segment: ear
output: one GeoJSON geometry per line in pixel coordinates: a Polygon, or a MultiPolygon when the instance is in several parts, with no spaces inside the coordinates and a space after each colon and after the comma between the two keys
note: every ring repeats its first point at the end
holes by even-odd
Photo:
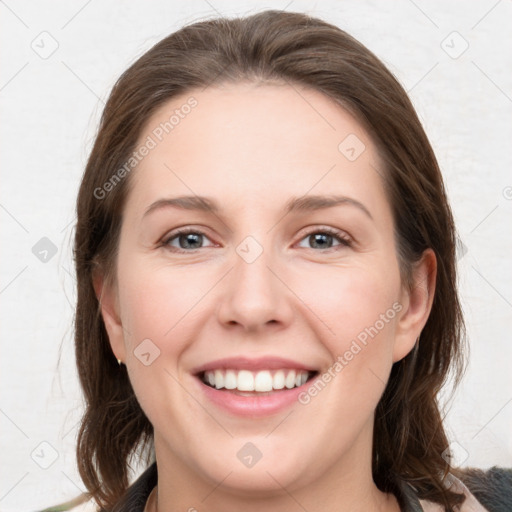
{"type": "Polygon", "coordinates": [[[415,264],[413,272],[413,284],[410,290],[403,286],[400,303],[402,304],[403,308],[396,325],[395,338],[395,342],[393,350],[393,362],[399,361],[407,355],[413,348],[415,343],[427,321],[430,313],[434,297],[437,269],[437,262],[435,254],[431,248],[425,250],[420,261],[415,264]]]}
{"type": "Polygon", "coordinates": [[[95,269],[93,272],[93,286],[100,305],[101,313],[108,335],[111,348],[116,358],[124,362],[126,362],[123,329],[119,312],[119,302],[118,298],[117,287],[110,282],[101,271],[95,269]]]}

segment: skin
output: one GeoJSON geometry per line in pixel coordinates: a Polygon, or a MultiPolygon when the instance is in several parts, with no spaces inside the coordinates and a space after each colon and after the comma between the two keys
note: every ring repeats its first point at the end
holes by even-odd
{"type": "Polygon", "coordinates": [[[381,165],[375,146],[357,120],[321,92],[282,85],[239,83],[192,91],[167,103],[153,115],[139,139],[141,143],[192,95],[199,104],[142,160],[131,176],[131,188],[123,215],[115,279],[110,285],[100,273],[94,279],[113,353],[126,364],[138,400],[154,427],[159,489],[152,511],[205,510],[212,512],[267,511],[399,511],[395,497],[378,490],[371,477],[371,455],[374,412],[393,364],[409,354],[428,317],[433,299],[436,268],[435,254],[428,249],[414,271],[414,286],[411,291],[402,286],[394,241],[391,209],[378,171],[381,165]],[[371,326],[396,303],[401,309],[355,357],[306,405],[298,403],[284,411],[264,418],[241,418],[220,410],[206,399],[190,369],[218,358],[236,356],[281,356],[312,364],[324,373],[366,327],[371,326]],[[284,208],[290,197],[339,194],[361,201],[373,218],[351,204],[285,215],[284,208]],[[210,196],[222,207],[217,214],[166,207],[143,214],[155,200],[182,195],[210,196]],[[250,234],[264,250],[254,262],[248,264],[236,251],[237,246],[250,234]],[[351,162],[337,148],[348,134],[355,134],[367,148],[351,162]],[[206,234],[192,249],[176,237],[165,243],[176,228],[187,226],[206,234]],[[350,247],[333,238],[319,246],[308,236],[329,226],[352,240],[350,247]],[[159,357],[146,367],[133,352],[147,338],[161,351],[159,357]],[[236,456],[247,441],[253,443],[263,455],[256,465],[248,469],[236,456]]]}

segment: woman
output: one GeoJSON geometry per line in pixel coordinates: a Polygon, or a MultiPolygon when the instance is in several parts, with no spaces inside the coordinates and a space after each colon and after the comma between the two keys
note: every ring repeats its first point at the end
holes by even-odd
{"type": "MultiPolygon", "coordinates": [[[[436,395],[452,370],[456,381],[462,374],[464,325],[456,287],[455,227],[435,156],[407,95],[393,76],[373,54],[338,27],[299,13],[267,11],[242,19],[218,19],[190,25],[164,39],[134,63],[118,80],[107,103],[78,195],[75,246],[78,293],[76,317],[76,358],[87,406],[79,434],[77,455],[80,473],[92,499],[105,511],[232,510],[384,511],[493,510],[495,496],[477,489],[491,473],[470,480],[465,473],[453,465],[436,395]],[[129,487],[131,461],[143,460],[150,467],[129,487]]],[[[495,480],[506,477],[505,470],[494,470],[495,480]]]]}

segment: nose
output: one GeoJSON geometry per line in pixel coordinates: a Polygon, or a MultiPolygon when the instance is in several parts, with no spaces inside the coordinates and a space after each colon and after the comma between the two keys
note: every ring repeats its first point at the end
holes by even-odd
{"type": "Polygon", "coordinates": [[[286,278],[276,258],[271,257],[272,251],[263,249],[260,255],[253,261],[245,256],[242,249],[234,254],[234,266],[224,280],[224,288],[219,298],[218,319],[224,326],[239,326],[238,328],[250,332],[256,332],[266,329],[281,329],[290,324],[293,312],[292,305],[293,294],[286,284],[286,278]]]}

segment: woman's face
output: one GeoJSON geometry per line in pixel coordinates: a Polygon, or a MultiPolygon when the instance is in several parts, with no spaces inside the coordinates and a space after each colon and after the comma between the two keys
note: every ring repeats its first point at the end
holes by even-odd
{"type": "Polygon", "coordinates": [[[320,478],[369,465],[374,411],[383,392],[393,363],[409,353],[427,318],[431,301],[426,290],[436,271],[424,264],[415,274],[418,285],[411,293],[402,287],[394,241],[392,212],[383,188],[382,167],[371,139],[354,118],[321,93],[296,87],[242,83],[197,90],[170,101],[152,116],[138,142],[150,148],[131,175],[131,188],[123,214],[115,286],[103,290],[103,312],[114,354],[125,362],[137,399],[154,427],[158,466],[188,478],[238,490],[297,489],[320,478]],[[191,233],[178,235],[178,227],[191,233]],[[186,196],[179,204],[170,201],[186,196]]]}

